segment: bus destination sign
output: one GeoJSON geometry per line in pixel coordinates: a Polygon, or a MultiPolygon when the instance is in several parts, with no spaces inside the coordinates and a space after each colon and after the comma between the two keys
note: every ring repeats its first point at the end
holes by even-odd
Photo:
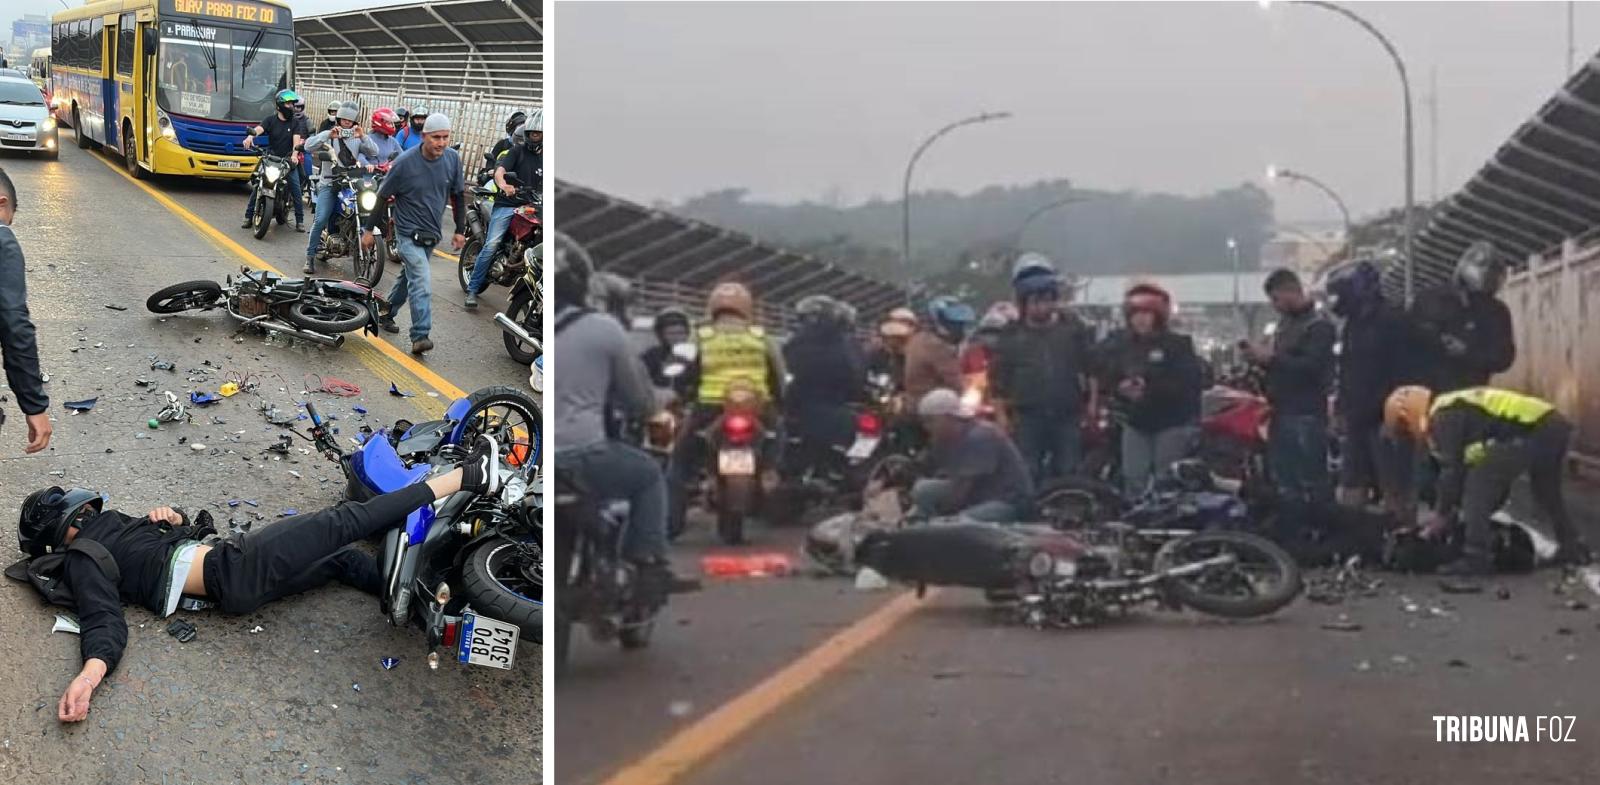
{"type": "Polygon", "coordinates": [[[272,26],[276,26],[287,22],[287,15],[280,7],[244,0],[167,0],[161,4],[173,14],[272,26]]]}

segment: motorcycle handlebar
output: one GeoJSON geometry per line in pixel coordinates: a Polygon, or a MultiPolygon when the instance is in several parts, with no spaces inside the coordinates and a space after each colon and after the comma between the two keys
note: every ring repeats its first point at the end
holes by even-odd
{"type": "Polygon", "coordinates": [[[305,407],[314,427],[321,427],[323,423],[321,416],[313,402],[307,401],[305,407]]]}

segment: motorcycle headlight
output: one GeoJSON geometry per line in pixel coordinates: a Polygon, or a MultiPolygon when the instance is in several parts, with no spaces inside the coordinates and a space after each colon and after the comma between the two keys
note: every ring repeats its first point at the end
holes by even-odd
{"type": "Polygon", "coordinates": [[[263,168],[263,173],[268,183],[275,183],[282,174],[281,167],[274,165],[268,165],[263,168]]]}
{"type": "Polygon", "coordinates": [[[377,193],[374,191],[363,191],[359,196],[359,205],[361,209],[366,212],[370,212],[375,209],[377,202],[377,193]]]}

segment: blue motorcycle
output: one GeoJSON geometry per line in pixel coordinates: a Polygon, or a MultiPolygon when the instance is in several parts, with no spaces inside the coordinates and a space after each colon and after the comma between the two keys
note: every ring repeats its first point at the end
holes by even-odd
{"type": "MultiPolygon", "coordinates": [[[[361,249],[360,237],[368,216],[379,208],[378,190],[389,164],[381,164],[369,173],[364,166],[347,167],[335,165],[330,169],[337,195],[336,205],[322,237],[317,261],[342,256],[352,256],[355,279],[370,287],[376,286],[389,259],[396,257],[392,215],[374,230],[380,239],[370,251],[361,249]]],[[[326,149],[316,155],[323,162],[332,160],[326,149]]]]}
{"type": "Polygon", "coordinates": [[[392,625],[419,625],[428,636],[430,666],[437,667],[440,649],[461,663],[509,669],[514,665],[519,638],[542,642],[542,495],[538,492],[541,413],[535,400],[515,388],[495,385],[453,402],[440,420],[415,424],[401,419],[391,428],[362,431],[356,450],[346,453],[313,403],[306,403],[312,439],[320,451],[340,464],[347,478],[347,496],[360,501],[417,483],[454,468],[480,434],[492,437],[499,446],[502,491],[491,498],[463,491],[410,513],[404,526],[385,533],[380,560],[384,583],[379,606],[392,625]]]}

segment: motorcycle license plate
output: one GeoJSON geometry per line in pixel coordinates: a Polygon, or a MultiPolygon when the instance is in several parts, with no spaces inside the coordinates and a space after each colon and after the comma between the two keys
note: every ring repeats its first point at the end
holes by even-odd
{"type": "Polygon", "coordinates": [[[509,670],[513,667],[520,630],[515,626],[469,612],[463,615],[460,642],[458,646],[458,661],[465,664],[485,666],[509,670]]]}
{"type": "Polygon", "coordinates": [[[218,168],[225,169],[240,169],[242,164],[238,161],[228,160],[221,160],[217,162],[218,168]]]}
{"type": "Polygon", "coordinates": [[[756,461],[754,451],[747,448],[720,449],[718,458],[720,474],[725,475],[746,476],[755,474],[756,468],[756,461]]]}
{"type": "Polygon", "coordinates": [[[880,437],[858,436],[846,454],[847,459],[854,461],[864,460],[872,455],[880,442],[880,437]]]}

